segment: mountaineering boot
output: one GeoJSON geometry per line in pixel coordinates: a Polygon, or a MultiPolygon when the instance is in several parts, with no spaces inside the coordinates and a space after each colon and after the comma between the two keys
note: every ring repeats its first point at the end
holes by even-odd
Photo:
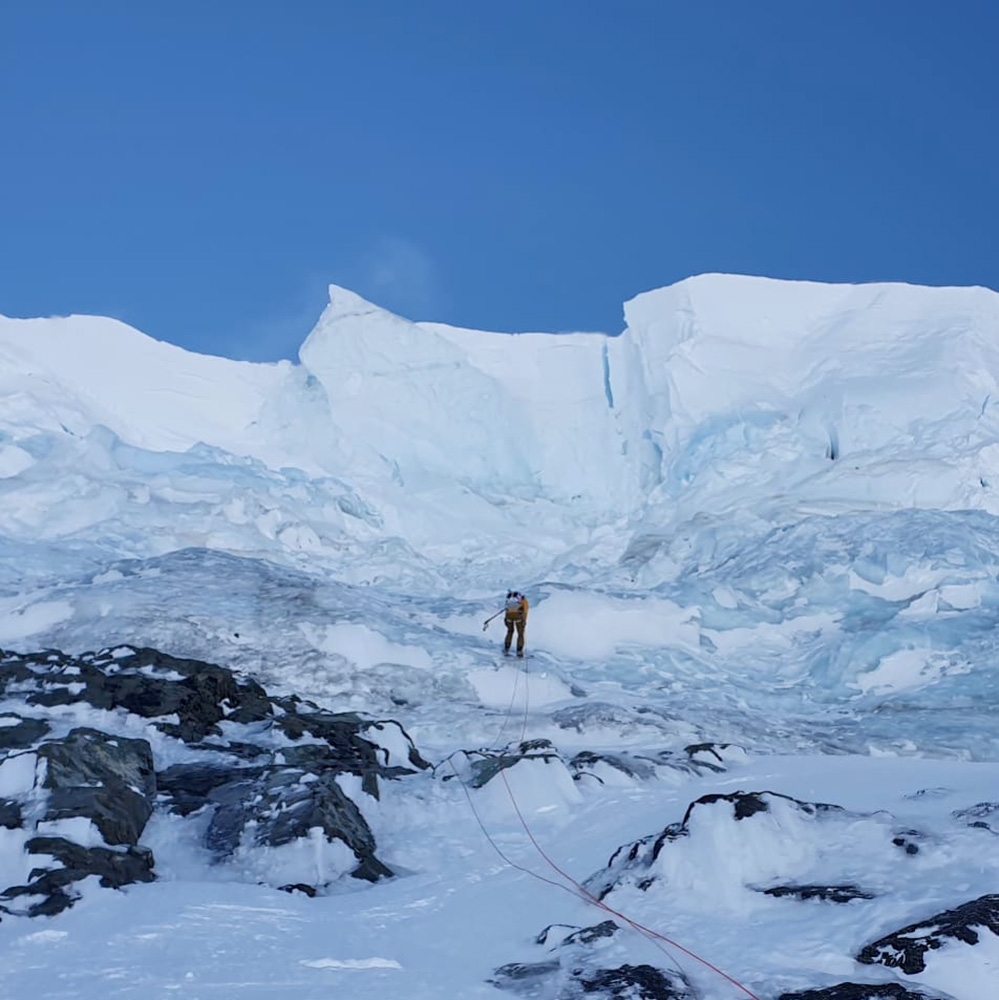
{"type": "Polygon", "coordinates": [[[524,652],[522,651],[517,651],[517,654],[516,654],[518,658],[523,658],[524,656],[524,652]]]}

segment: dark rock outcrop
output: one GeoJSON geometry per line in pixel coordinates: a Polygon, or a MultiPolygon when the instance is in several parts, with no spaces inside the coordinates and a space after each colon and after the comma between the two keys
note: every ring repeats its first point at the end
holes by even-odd
{"type": "Polygon", "coordinates": [[[892,840],[893,845],[911,856],[919,853],[920,847],[918,841],[922,836],[918,831],[910,830],[905,830],[898,833],[892,840]]]}
{"type": "Polygon", "coordinates": [[[789,896],[802,900],[808,900],[815,899],[837,903],[846,903],[856,899],[867,900],[874,898],[874,894],[861,889],[854,885],[835,885],[831,886],[809,884],[811,885],[784,885],[774,886],[761,890],[765,894],[779,898],[789,896]]]}
{"type": "Polygon", "coordinates": [[[354,713],[330,713],[310,706],[303,712],[299,707],[302,703],[297,701],[287,706],[293,709],[275,719],[275,725],[294,741],[306,735],[324,740],[326,745],[305,742],[301,746],[286,748],[282,753],[286,763],[318,771],[330,771],[355,774],[361,778],[363,790],[375,798],[379,796],[377,778],[397,778],[431,766],[419,754],[412,742],[397,723],[363,720],[354,713]],[[408,745],[407,766],[387,763],[385,751],[362,733],[372,728],[379,729],[390,725],[398,728],[408,745]]]}
{"type": "Polygon", "coordinates": [[[540,989],[542,984],[560,970],[560,962],[556,960],[547,960],[536,963],[523,963],[515,962],[506,964],[494,970],[493,975],[486,981],[500,989],[513,990],[519,992],[529,989],[540,989]]]}
{"type": "Polygon", "coordinates": [[[44,898],[29,905],[23,914],[29,916],[52,916],[66,909],[79,897],[71,888],[72,884],[92,876],[97,876],[102,887],[115,888],[136,882],[146,882],[154,880],[152,852],[146,848],[131,845],[120,851],[100,847],[86,848],[62,838],[50,837],[36,837],[28,841],[26,846],[28,853],[53,857],[60,867],[40,867],[31,871],[28,884],[9,888],[0,894],[0,898],[15,900],[23,896],[44,898]]]}
{"type": "MultiPolygon", "coordinates": [[[[561,755],[548,739],[532,739],[511,744],[501,750],[491,750],[485,749],[464,752],[469,770],[465,783],[471,788],[481,788],[503,771],[525,760],[540,760],[546,762],[561,762],[561,755]]],[[[455,773],[444,769],[443,780],[449,780],[455,773]]]]}
{"type": "Polygon", "coordinates": [[[0,826],[9,829],[17,829],[21,826],[23,821],[21,808],[18,801],[4,798],[0,798],[0,826]]]}
{"type": "Polygon", "coordinates": [[[911,987],[898,983],[863,984],[851,983],[843,983],[830,987],[782,993],[776,1000],[946,1000],[941,994],[926,991],[917,987],[911,987]]]}
{"type": "Polygon", "coordinates": [[[612,920],[608,919],[596,925],[580,929],[569,934],[562,941],[562,946],[577,944],[591,944],[601,939],[612,937],[619,929],[617,924],[612,920]]]}
{"type": "Polygon", "coordinates": [[[89,818],[100,831],[106,843],[112,845],[136,844],[152,812],[156,783],[151,750],[148,741],[111,736],[92,729],[80,728],[71,731],[65,739],[46,742],[37,751],[39,759],[46,763],[44,787],[51,790],[45,819],[52,820],[83,816],[89,818]]]}
{"type": "Polygon", "coordinates": [[[207,662],[173,657],[153,649],[124,646],[71,658],[55,650],[24,657],[6,653],[0,666],[0,690],[13,681],[28,689],[25,698],[28,704],[47,707],[83,703],[105,710],[123,709],[138,716],[153,719],[176,715],[179,721],[158,723],[159,729],[186,742],[196,742],[211,733],[218,733],[217,724],[225,718],[235,722],[259,721],[271,715],[271,703],[264,690],[254,681],[238,679],[230,670],[207,662]]]}
{"type": "MultiPolygon", "coordinates": [[[[59,835],[33,837],[26,842],[27,853],[53,858],[31,871],[27,884],[5,888],[0,896],[14,904],[3,907],[9,912],[22,912],[29,916],[53,915],[69,907],[79,897],[72,884],[96,875],[102,886],[116,888],[131,882],[153,880],[153,854],[137,843],[153,810],[156,785],[151,748],[145,740],[116,737],[88,728],[77,728],[61,739],[45,741],[34,751],[42,766],[36,769],[36,781],[41,780],[40,791],[45,794],[44,823],[82,817],[91,822],[108,846],[83,846],[59,835]],[[33,900],[23,911],[14,908],[22,896],[33,900]]],[[[0,802],[0,824],[16,830],[24,823],[22,805],[13,799],[0,802]]]]}
{"type": "Polygon", "coordinates": [[[858,961],[867,964],[879,964],[899,969],[907,975],[915,975],[925,971],[927,954],[941,947],[948,939],[970,945],[977,944],[983,929],[999,937],[999,894],[990,894],[975,899],[953,909],[942,912],[894,932],[868,945],[856,956],[858,961]]]}
{"type": "Polygon", "coordinates": [[[310,885],[302,883],[296,883],[279,886],[279,890],[290,893],[300,892],[310,898],[314,898],[317,894],[316,889],[310,885]]]}
{"type": "Polygon", "coordinates": [[[256,781],[237,781],[217,787],[209,796],[218,805],[208,829],[207,845],[222,858],[232,855],[242,842],[248,827],[252,830],[253,843],[258,846],[280,846],[308,835],[311,829],[320,828],[328,840],[341,840],[351,849],[358,863],[351,874],[357,878],[373,881],[394,873],[375,856],[375,840],[358,807],[342,790],[331,775],[320,775],[294,768],[281,768],[266,773],[256,781]]]}
{"type": "MultiPolygon", "coordinates": [[[[104,845],[73,844],[67,824],[28,840],[28,851],[52,856],[56,861],[34,869],[26,885],[9,887],[1,896],[11,902],[0,908],[35,915],[59,913],[78,898],[72,884],[95,874],[103,885],[116,886],[154,878],[152,854],[138,843],[155,808],[166,808],[183,817],[207,808],[206,843],[220,860],[252,847],[279,847],[320,831],[328,841],[341,840],[355,856],[354,877],[373,881],[393,874],[377,856],[375,839],[355,801],[342,789],[336,777],[349,774],[359,779],[363,791],[377,799],[380,780],[392,780],[429,766],[398,722],[327,711],[296,697],[273,699],[257,684],[215,664],[169,656],[155,650],[122,646],[74,657],[52,650],[26,655],[0,651],[0,694],[21,699],[36,711],[86,704],[100,710],[139,717],[168,738],[184,742],[185,761],[156,772],[150,743],[130,737],[136,721],[128,722],[129,737],[81,727],[60,738],[46,739],[50,729],[46,720],[5,712],[0,729],[0,758],[12,751],[37,755],[36,788],[31,797],[0,799],[0,825],[16,831],[29,821],[49,823],[84,817],[99,831],[104,845]]],[[[292,890],[315,894],[319,886],[291,881],[292,890]]]]}
{"type": "Polygon", "coordinates": [[[235,767],[216,761],[174,765],[157,774],[158,791],[171,810],[183,816],[193,813],[209,804],[210,797],[216,788],[231,784],[239,784],[243,787],[249,787],[249,783],[259,779],[264,772],[264,767],[235,767]]]}
{"type": "Polygon", "coordinates": [[[646,964],[636,965],[625,964],[613,969],[601,969],[587,976],[580,977],[579,982],[584,994],[607,1000],[684,1000],[691,997],[688,985],[676,976],[646,964]]]}
{"type": "Polygon", "coordinates": [[[593,769],[601,763],[605,764],[636,780],[645,780],[654,776],[658,767],[695,775],[725,772],[726,764],[722,752],[729,748],[731,744],[704,743],[688,745],[681,752],[666,750],[639,755],[626,752],[606,752],[582,751],[576,754],[569,763],[574,779],[593,778],[603,783],[593,769]]]}
{"type": "Polygon", "coordinates": [[[43,720],[35,718],[25,718],[12,713],[0,713],[0,750],[16,750],[31,747],[49,731],[49,725],[43,720]]]}

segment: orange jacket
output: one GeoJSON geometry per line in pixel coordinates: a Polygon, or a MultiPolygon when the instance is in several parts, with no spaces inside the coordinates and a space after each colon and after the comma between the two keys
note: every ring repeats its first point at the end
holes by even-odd
{"type": "Polygon", "coordinates": [[[506,609],[505,614],[505,621],[508,622],[526,621],[528,616],[529,604],[527,598],[522,595],[521,596],[517,607],[512,609],[506,609]]]}

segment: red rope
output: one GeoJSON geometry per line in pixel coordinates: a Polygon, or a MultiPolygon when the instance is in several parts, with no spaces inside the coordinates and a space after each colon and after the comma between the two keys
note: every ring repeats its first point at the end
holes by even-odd
{"type": "Polygon", "coordinates": [[[583,900],[617,917],[633,928],[651,938],[665,943],[700,963],[742,991],[752,1000],[761,1000],[758,996],[737,980],[694,952],[668,937],[628,917],[596,897],[580,883],[553,861],[538,842],[522,814],[503,769],[500,773],[518,818],[533,846],[548,865],[559,875],[571,884],[583,900]]]}
{"type": "MultiPolygon", "coordinates": [[[[492,838],[481,819],[465,782],[449,758],[452,770],[460,783],[476,820],[487,840],[502,860],[512,867],[547,884],[572,893],[582,900],[607,912],[645,936],[667,954],[661,945],[665,944],[676,949],[715,973],[741,991],[752,1000],[761,1000],[758,996],[737,980],[701,956],[670,938],[636,921],[610,906],[595,896],[573,877],[556,864],[536,839],[521,811],[506,776],[504,767],[499,772],[519,821],[536,851],[552,870],[570,884],[566,885],[554,881],[512,861],[492,838]]],[[[525,708],[521,739],[523,744],[527,724],[529,691],[527,663],[525,661],[525,708]]],[[[511,700],[501,732],[512,712],[516,688],[515,678],[514,696],[511,700]]]]}

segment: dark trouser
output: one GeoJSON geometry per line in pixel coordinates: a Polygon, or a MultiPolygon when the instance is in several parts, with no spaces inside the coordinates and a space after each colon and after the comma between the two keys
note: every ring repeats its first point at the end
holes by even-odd
{"type": "Polygon", "coordinates": [[[504,651],[509,652],[511,646],[514,630],[516,627],[517,635],[517,651],[518,655],[523,653],[525,641],[525,627],[526,623],[522,618],[512,619],[508,617],[505,620],[507,630],[504,645],[504,651]]]}

